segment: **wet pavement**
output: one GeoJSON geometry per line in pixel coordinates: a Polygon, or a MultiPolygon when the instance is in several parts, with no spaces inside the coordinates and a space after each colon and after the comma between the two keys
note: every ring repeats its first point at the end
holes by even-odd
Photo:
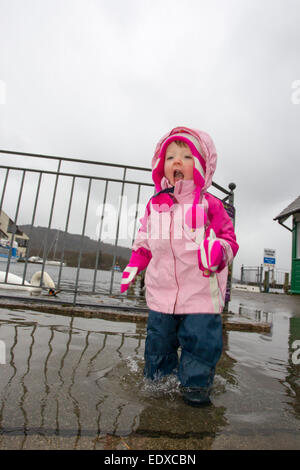
{"type": "Polygon", "coordinates": [[[145,335],[145,324],[133,321],[119,321],[59,315],[22,309],[15,310],[0,308],[0,347],[5,345],[5,359],[0,353],[0,449],[101,449],[110,450],[149,449],[153,450],[238,449],[300,449],[300,366],[294,341],[300,341],[300,296],[250,293],[233,290],[230,308],[238,317],[272,323],[271,331],[267,333],[224,331],[224,350],[216,372],[211,406],[203,409],[191,408],[182,401],[178,381],[173,375],[154,385],[143,379],[143,359],[145,335]]]}

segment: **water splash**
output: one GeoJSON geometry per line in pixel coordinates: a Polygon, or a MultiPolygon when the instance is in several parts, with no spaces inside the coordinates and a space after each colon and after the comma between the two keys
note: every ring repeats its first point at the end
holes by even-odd
{"type": "Polygon", "coordinates": [[[141,392],[147,396],[152,396],[157,397],[166,396],[166,395],[173,399],[180,394],[180,382],[176,374],[172,374],[153,381],[145,378],[144,377],[141,392]]]}
{"type": "Polygon", "coordinates": [[[135,373],[139,372],[140,367],[139,366],[137,359],[137,358],[130,356],[126,358],[126,362],[128,367],[131,372],[135,373]]]}

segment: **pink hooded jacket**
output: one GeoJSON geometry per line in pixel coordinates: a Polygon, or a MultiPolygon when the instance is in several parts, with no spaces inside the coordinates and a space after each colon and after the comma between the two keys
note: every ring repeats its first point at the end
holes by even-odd
{"type": "Polygon", "coordinates": [[[176,182],[173,195],[162,194],[151,199],[148,204],[144,216],[141,220],[141,226],[133,246],[132,256],[128,266],[136,266],[139,272],[147,267],[145,278],[146,294],[146,299],[149,309],[168,314],[221,313],[224,307],[228,270],[228,266],[232,261],[238,250],[233,225],[220,200],[206,192],[211,183],[216,166],[217,156],[214,145],[209,135],[201,131],[184,127],[177,127],[164,136],[157,144],[152,162],[153,176],[157,191],[167,189],[170,185],[165,177],[159,182],[160,178],[154,172],[159,163],[159,157],[164,141],[174,134],[181,133],[190,134],[199,144],[206,164],[204,181],[200,189],[193,180],[181,180],[176,182]],[[199,268],[199,248],[204,239],[208,239],[213,234],[220,243],[223,250],[223,259],[218,270],[207,277],[199,268]],[[190,207],[195,207],[195,199],[197,203],[197,208],[201,207],[204,211],[201,225],[193,229],[188,221],[186,214],[190,207]],[[160,196],[170,198],[171,203],[164,204],[165,200],[159,201],[160,196]]]}

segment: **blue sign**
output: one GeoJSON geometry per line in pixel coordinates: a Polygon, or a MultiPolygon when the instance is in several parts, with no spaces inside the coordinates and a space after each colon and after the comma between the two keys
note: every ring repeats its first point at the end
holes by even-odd
{"type": "Polygon", "coordinates": [[[275,258],[265,257],[264,258],[264,264],[271,264],[275,265],[275,258]]]}

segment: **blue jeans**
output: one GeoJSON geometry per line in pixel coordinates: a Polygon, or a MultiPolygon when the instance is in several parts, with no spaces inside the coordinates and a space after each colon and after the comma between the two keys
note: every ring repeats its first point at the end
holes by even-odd
{"type": "Polygon", "coordinates": [[[145,347],[145,364],[144,373],[146,377],[152,380],[172,373],[177,373],[182,387],[209,390],[212,386],[216,365],[221,356],[223,344],[222,335],[222,319],[220,314],[165,314],[149,310],[147,329],[147,335],[145,347]],[[181,349],[181,355],[179,360],[177,352],[180,345],[181,349]]]}

